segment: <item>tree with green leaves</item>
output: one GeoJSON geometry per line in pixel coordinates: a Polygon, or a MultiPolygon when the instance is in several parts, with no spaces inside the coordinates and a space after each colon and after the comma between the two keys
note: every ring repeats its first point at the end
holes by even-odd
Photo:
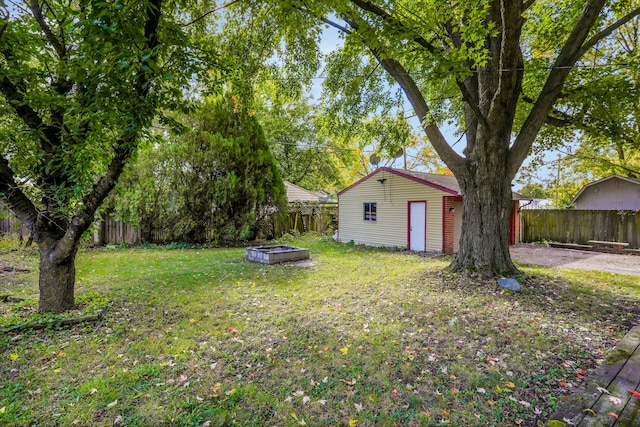
{"type": "MultiPolygon", "coordinates": [[[[555,147],[563,153],[563,176],[569,173],[576,175],[580,181],[578,188],[588,181],[615,174],[632,177],[640,177],[640,74],[640,18],[635,18],[615,32],[607,39],[602,41],[583,58],[584,66],[574,71],[569,77],[562,95],[555,104],[550,123],[554,126],[543,129],[533,149],[534,157],[531,170],[544,161],[545,150],[555,147]]],[[[552,34],[542,34],[537,45],[533,47],[537,55],[541,55],[546,46],[553,43],[552,34]]],[[[615,17],[622,18],[624,11],[620,4],[609,12],[615,17]]]]}
{"type": "Polygon", "coordinates": [[[331,89],[353,100],[348,104],[351,111],[379,109],[380,89],[386,85],[368,83],[386,78],[387,87],[400,88],[412,106],[430,142],[442,160],[457,178],[464,201],[462,232],[459,251],[450,267],[454,270],[488,277],[500,274],[513,275],[519,272],[510,259],[508,240],[512,193],[511,183],[530,151],[542,127],[553,119],[554,105],[564,96],[563,89],[572,71],[582,66],[584,58],[604,40],[640,15],[637,1],[613,1],[481,0],[462,2],[436,1],[313,0],[278,2],[284,19],[301,27],[300,22],[320,22],[338,29],[344,36],[344,48],[336,54],[326,71],[333,79],[331,89]],[[440,126],[447,121],[455,123],[466,138],[466,145],[458,151],[454,141],[447,141],[440,126]],[[533,47],[540,32],[550,32],[555,43],[543,47],[544,55],[537,55],[533,47]]]}
{"type": "Polygon", "coordinates": [[[127,184],[120,186],[110,199],[120,219],[140,224],[144,237],[160,232],[167,240],[200,243],[208,241],[234,242],[254,239],[276,212],[286,212],[286,199],[284,187],[268,142],[258,120],[239,99],[227,92],[223,95],[206,97],[194,112],[182,115],[178,120],[183,127],[183,132],[170,134],[167,141],[151,145],[142,151],[137,162],[130,165],[122,178],[127,184]]]}
{"type": "MultiPolygon", "coordinates": [[[[54,0],[13,2],[9,8],[1,1],[0,42],[0,110],[0,196],[28,229],[40,252],[39,311],[58,312],[74,308],[75,259],[80,238],[93,225],[95,213],[114,186],[150,125],[160,105],[172,108],[193,75],[195,65],[201,64],[185,48],[190,14],[176,9],[177,3],[160,0],[71,2],[54,0]]],[[[206,52],[204,44],[198,53],[206,52]]]]}
{"type": "Polygon", "coordinates": [[[280,93],[279,88],[271,82],[265,82],[257,87],[256,106],[256,116],[263,127],[283,179],[307,189],[333,191],[342,188],[344,182],[340,166],[350,160],[351,152],[335,145],[331,139],[320,132],[318,123],[323,121],[317,106],[304,97],[296,100],[280,93]]]}

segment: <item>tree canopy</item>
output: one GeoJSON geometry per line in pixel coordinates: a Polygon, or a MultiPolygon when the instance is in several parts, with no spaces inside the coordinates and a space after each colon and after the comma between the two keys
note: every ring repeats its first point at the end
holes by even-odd
{"type": "Polygon", "coordinates": [[[175,107],[203,63],[215,70],[215,56],[201,38],[191,36],[197,25],[190,23],[198,9],[185,10],[184,4],[159,0],[140,1],[93,2],[41,1],[33,0],[22,3],[12,2],[10,8],[3,5],[0,26],[0,112],[0,195],[29,230],[40,251],[40,296],[39,307],[41,311],[63,311],[74,306],[75,257],[79,240],[93,222],[95,212],[115,185],[123,169],[146,134],[160,106],[169,109],[175,107]]]}
{"type": "Polygon", "coordinates": [[[463,230],[460,247],[452,266],[452,270],[491,276],[497,274],[518,274],[508,252],[508,235],[511,206],[511,182],[529,154],[541,128],[554,120],[554,108],[564,96],[572,75],[588,63],[591,52],[621,28],[637,19],[640,9],[636,1],[609,2],[605,0],[574,1],[512,0],[482,0],[453,3],[444,0],[420,1],[317,0],[304,2],[277,2],[283,20],[297,26],[322,23],[340,30],[344,37],[344,48],[334,54],[326,71],[332,80],[326,84],[345,98],[344,111],[379,111],[389,106],[387,94],[400,88],[419,119],[426,135],[441,159],[457,178],[464,199],[463,230]],[[464,147],[460,149],[445,137],[440,128],[450,120],[465,137],[464,147]]]}

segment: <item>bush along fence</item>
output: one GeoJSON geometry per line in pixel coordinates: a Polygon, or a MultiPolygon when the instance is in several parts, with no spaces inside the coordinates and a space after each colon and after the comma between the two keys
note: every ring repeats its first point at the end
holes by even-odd
{"type": "Polygon", "coordinates": [[[532,242],[549,241],[565,243],[587,244],[589,240],[594,240],[629,243],[628,248],[640,249],[640,211],[592,210],[548,210],[522,210],[522,242],[532,242]]]}
{"type": "MultiPolygon", "coordinates": [[[[313,232],[326,233],[331,232],[337,228],[337,203],[315,202],[294,202],[289,205],[288,215],[284,216],[273,215],[267,223],[269,230],[263,231],[263,237],[280,237],[287,233],[298,233],[313,232]]],[[[144,239],[142,231],[139,226],[118,221],[105,214],[102,220],[96,221],[92,233],[88,238],[90,244],[99,245],[114,245],[125,244],[138,245],[144,243],[169,243],[167,238],[168,234],[161,231],[152,232],[149,238],[144,239]]],[[[0,203],[0,234],[17,234],[22,238],[28,236],[28,231],[23,227],[19,228],[20,222],[5,208],[0,203]]],[[[207,230],[207,235],[213,240],[215,236],[215,230],[207,230]]]]}

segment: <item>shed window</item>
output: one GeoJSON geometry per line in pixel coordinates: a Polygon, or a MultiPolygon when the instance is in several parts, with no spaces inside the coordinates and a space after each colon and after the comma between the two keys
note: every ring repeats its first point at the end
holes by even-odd
{"type": "Polygon", "coordinates": [[[365,203],[364,204],[364,221],[376,221],[377,214],[376,213],[377,209],[376,208],[376,202],[367,202],[365,203]]]}

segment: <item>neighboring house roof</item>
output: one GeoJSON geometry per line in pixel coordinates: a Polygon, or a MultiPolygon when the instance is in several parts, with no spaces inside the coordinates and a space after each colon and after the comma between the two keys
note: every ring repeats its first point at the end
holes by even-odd
{"type": "MultiPolygon", "coordinates": [[[[422,172],[391,168],[385,167],[381,167],[356,182],[338,193],[340,195],[357,185],[361,182],[381,172],[386,172],[401,176],[448,193],[454,195],[461,195],[459,185],[455,176],[422,172]]],[[[531,200],[531,198],[516,192],[513,192],[513,200],[531,200]]]]}
{"type": "Polygon", "coordinates": [[[575,204],[578,198],[590,187],[596,186],[606,181],[614,179],[619,179],[628,182],[632,184],[640,185],[640,179],[634,178],[625,177],[615,174],[599,180],[594,181],[583,186],[576,196],[572,199],[571,204],[575,204]]]}
{"type": "Polygon", "coordinates": [[[284,181],[287,198],[287,202],[304,201],[311,201],[315,202],[322,201],[323,197],[316,193],[305,189],[287,181],[284,181]]]}

